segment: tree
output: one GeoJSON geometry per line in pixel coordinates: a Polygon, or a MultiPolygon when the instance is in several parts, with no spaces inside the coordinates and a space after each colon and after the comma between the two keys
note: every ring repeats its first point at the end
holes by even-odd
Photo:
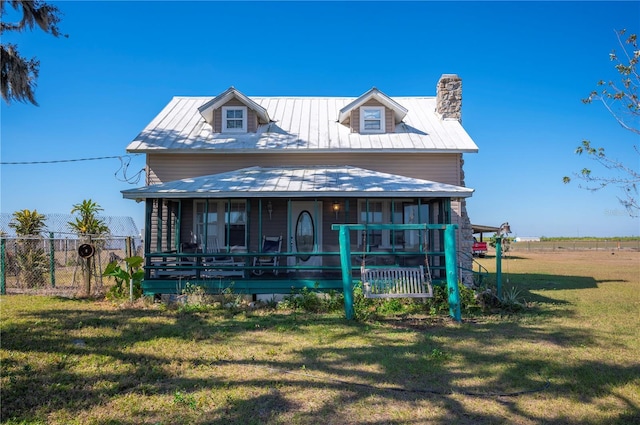
{"type": "MultiPolygon", "coordinates": [[[[67,222],[86,243],[92,244],[91,238],[95,236],[102,236],[109,233],[109,229],[102,219],[98,218],[97,213],[103,210],[98,203],[88,199],[74,205],[71,210],[71,214],[80,214],[73,222],[67,222]]],[[[95,263],[93,257],[89,257],[82,262],[84,279],[84,291],[86,296],[91,295],[91,272],[95,267],[95,263]]]]}
{"type": "MultiPolygon", "coordinates": [[[[630,34],[625,38],[626,30],[616,31],[619,45],[623,48],[620,56],[614,50],[608,55],[620,77],[619,81],[601,81],[597,83],[598,89],[591,92],[589,96],[581,101],[586,104],[590,104],[594,101],[600,101],[623,128],[636,134],[640,134],[640,126],[638,121],[640,117],[640,104],[638,96],[638,89],[640,85],[640,78],[637,67],[640,56],[637,43],[637,34],[630,34]]],[[[594,146],[589,140],[584,140],[574,151],[579,155],[585,154],[613,174],[593,175],[591,168],[584,168],[579,172],[574,173],[574,177],[583,181],[586,185],[579,187],[592,191],[600,190],[610,186],[616,187],[622,190],[624,196],[618,198],[631,217],[636,217],[640,211],[640,204],[638,198],[638,185],[640,185],[640,173],[637,168],[640,152],[638,146],[634,144],[630,163],[636,165],[629,166],[624,162],[608,155],[603,147],[594,146]]],[[[563,180],[565,184],[571,182],[571,177],[565,176],[563,180]]]]}
{"type": "MultiPolygon", "coordinates": [[[[39,61],[35,58],[27,59],[21,56],[16,45],[9,43],[1,43],[0,48],[0,86],[2,98],[8,105],[13,100],[25,103],[29,102],[37,106],[34,93],[39,72],[39,61]]],[[[58,24],[60,20],[58,8],[45,2],[37,0],[33,1],[21,0],[0,0],[0,36],[9,31],[21,32],[27,29],[32,30],[36,24],[45,32],[57,37],[64,34],[59,33],[58,24]],[[4,21],[7,4],[17,11],[23,13],[20,22],[10,23],[4,21]]]]}
{"type": "Polygon", "coordinates": [[[27,209],[14,212],[12,221],[8,225],[14,229],[21,240],[16,250],[16,258],[18,270],[24,277],[27,285],[33,287],[42,286],[45,282],[45,275],[48,270],[48,263],[44,249],[41,244],[42,238],[41,233],[45,227],[45,216],[39,213],[35,210],[31,211],[27,209]]]}

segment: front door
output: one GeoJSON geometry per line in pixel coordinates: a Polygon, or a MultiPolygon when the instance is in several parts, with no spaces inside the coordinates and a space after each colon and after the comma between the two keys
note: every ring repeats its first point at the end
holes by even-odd
{"type": "MultiPolygon", "coordinates": [[[[289,245],[292,251],[300,255],[288,257],[288,266],[322,266],[322,257],[311,254],[322,251],[322,202],[306,201],[291,201],[291,220],[288,238],[289,245]]],[[[304,270],[304,272],[312,272],[315,270],[304,270]]]]}

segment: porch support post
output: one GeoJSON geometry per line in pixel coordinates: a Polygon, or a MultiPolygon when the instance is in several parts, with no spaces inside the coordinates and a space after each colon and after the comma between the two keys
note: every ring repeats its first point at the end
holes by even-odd
{"type": "Polygon", "coordinates": [[[455,224],[449,224],[445,226],[444,237],[445,259],[447,279],[447,287],[450,316],[459,323],[461,320],[461,303],[458,285],[457,266],[457,256],[455,230],[459,227],[455,224]]]}
{"type": "Polygon", "coordinates": [[[156,241],[156,252],[160,252],[163,250],[162,245],[162,219],[163,215],[162,213],[164,200],[160,197],[157,201],[157,215],[156,226],[157,230],[156,241]]]}
{"type": "Polygon", "coordinates": [[[354,315],[353,296],[353,287],[351,263],[350,244],[350,235],[348,226],[342,225],[339,230],[339,237],[340,253],[342,273],[345,315],[347,320],[352,320],[354,315]]]}
{"type": "MultiPolygon", "coordinates": [[[[151,263],[150,256],[148,255],[151,251],[151,247],[152,245],[151,240],[152,230],[151,232],[153,209],[154,200],[145,199],[145,216],[144,239],[143,241],[144,245],[144,251],[145,265],[150,267],[151,263]]],[[[147,266],[144,270],[145,275],[143,279],[150,279],[150,270],[147,266]]]]}
{"type": "Polygon", "coordinates": [[[263,224],[263,198],[259,198],[258,211],[258,230],[257,247],[258,245],[257,251],[261,251],[261,247],[262,241],[261,243],[263,232],[262,228],[263,224]]]}

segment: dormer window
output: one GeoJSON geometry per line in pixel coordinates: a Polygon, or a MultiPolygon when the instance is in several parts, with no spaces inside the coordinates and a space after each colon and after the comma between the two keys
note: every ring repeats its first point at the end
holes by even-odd
{"type": "Polygon", "coordinates": [[[372,107],[368,106],[366,107],[360,107],[360,133],[385,133],[385,107],[372,107]]]}
{"type": "Polygon", "coordinates": [[[222,108],[222,132],[247,132],[247,107],[241,106],[228,106],[222,108]]]}

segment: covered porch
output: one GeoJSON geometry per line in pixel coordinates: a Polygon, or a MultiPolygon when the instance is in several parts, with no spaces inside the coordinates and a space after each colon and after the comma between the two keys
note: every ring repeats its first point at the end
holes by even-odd
{"type": "Polygon", "coordinates": [[[244,294],[265,294],[288,293],[305,287],[324,291],[343,290],[343,268],[339,236],[334,225],[357,224],[366,226],[349,231],[349,265],[354,281],[359,278],[360,267],[428,266],[435,282],[446,280],[445,225],[457,222],[451,200],[471,196],[472,190],[468,188],[352,167],[250,168],[123,191],[124,197],[146,202],[144,242],[145,252],[145,276],[143,288],[146,295],[181,293],[187,282],[205,287],[209,293],[228,291],[244,294]],[[429,224],[424,229],[402,228],[406,224],[429,224]]]}

